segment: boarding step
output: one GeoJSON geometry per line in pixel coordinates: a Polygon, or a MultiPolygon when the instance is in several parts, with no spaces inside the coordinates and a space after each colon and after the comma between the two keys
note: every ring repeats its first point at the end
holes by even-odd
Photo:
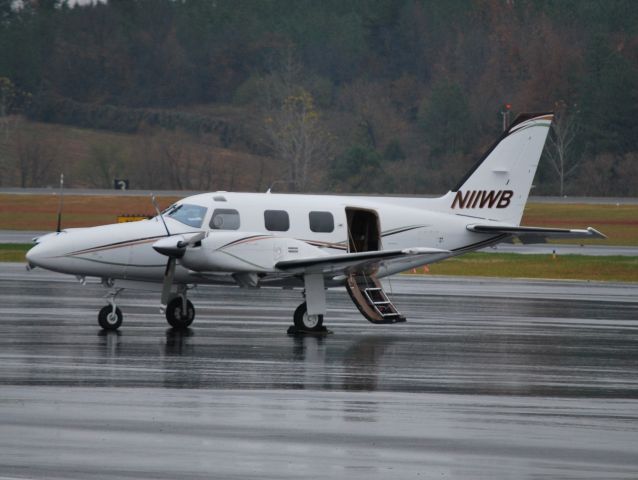
{"type": "Polygon", "coordinates": [[[363,290],[369,302],[383,318],[395,317],[400,315],[385,293],[382,288],[374,287],[376,288],[367,288],[363,290]]]}
{"type": "Polygon", "coordinates": [[[352,274],[347,278],[346,287],[354,303],[367,320],[373,323],[396,323],[406,321],[405,317],[399,313],[394,305],[389,299],[375,275],[352,274]]]}

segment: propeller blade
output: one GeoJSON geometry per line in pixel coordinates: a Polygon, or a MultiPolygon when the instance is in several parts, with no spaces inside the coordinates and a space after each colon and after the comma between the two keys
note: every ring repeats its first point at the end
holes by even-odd
{"type": "Polygon", "coordinates": [[[166,231],[167,235],[167,236],[171,236],[170,232],[164,219],[159,208],[156,198],[152,192],[151,195],[151,200],[154,207],[157,213],[157,214],[161,221],[166,231]]]}
{"type": "Polygon", "coordinates": [[[192,246],[204,239],[207,235],[206,231],[202,231],[194,235],[187,240],[187,246],[192,246]]]}
{"type": "Polygon", "coordinates": [[[176,261],[176,257],[169,257],[166,267],[164,275],[163,285],[161,297],[161,304],[165,306],[168,302],[170,298],[173,283],[176,261]]]}

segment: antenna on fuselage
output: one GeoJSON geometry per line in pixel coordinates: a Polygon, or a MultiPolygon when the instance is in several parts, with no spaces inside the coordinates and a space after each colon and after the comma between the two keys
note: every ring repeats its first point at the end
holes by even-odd
{"type": "Polygon", "coordinates": [[[157,203],[156,198],[152,192],[151,194],[151,200],[154,207],[156,211],[158,216],[162,222],[167,233],[167,236],[171,236],[170,232],[160,211],[157,203]]]}
{"type": "Polygon", "coordinates": [[[57,225],[56,232],[59,233],[61,232],[61,223],[63,204],[63,196],[64,180],[64,176],[61,172],[60,179],[59,204],[57,219],[57,225]]]}

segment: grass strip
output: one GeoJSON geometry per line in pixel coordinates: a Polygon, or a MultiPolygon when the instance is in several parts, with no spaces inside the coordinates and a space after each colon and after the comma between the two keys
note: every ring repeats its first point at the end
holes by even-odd
{"type": "Polygon", "coordinates": [[[34,245],[32,244],[0,244],[0,262],[26,262],[25,257],[26,252],[34,245]]]}
{"type": "Polygon", "coordinates": [[[588,239],[579,239],[553,240],[549,243],[638,246],[638,205],[630,204],[574,204],[542,203],[527,203],[521,225],[557,227],[562,228],[584,228],[590,226],[599,230],[607,236],[608,240],[588,239]]]}
{"type": "MultiPolygon", "coordinates": [[[[154,209],[149,197],[122,196],[87,196],[67,194],[64,197],[64,204],[62,220],[62,228],[84,227],[116,223],[118,215],[127,214],[155,215],[154,209]]],[[[17,230],[54,231],[57,223],[57,213],[59,205],[59,197],[54,191],[49,195],[26,195],[0,194],[0,230],[17,230]]],[[[179,197],[158,197],[159,206],[163,209],[175,202],[179,197]]]]}
{"type": "Polygon", "coordinates": [[[416,269],[417,274],[475,276],[517,278],[570,279],[578,280],[638,282],[638,257],[619,256],[549,255],[508,254],[502,253],[471,253],[436,263],[425,268],[416,269]]]}
{"type": "MultiPolygon", "coordinates": [[[[527,203],[524,214],[522,225],[568,228],[582,228],[590,226],[598,229],[608,236],[608,240],[596,240],[588,239],[553,241],[557,243],[638,246],[638,205],[535,203],[527,203]]],[[[83,227],[115,223],[119,214],[155,214],[149,197],[138,197],[122,195],[102,196],[79,196],[68,192],[64,199],[63,228],[74,227],[83,227]]],[[[56,226],[59,197],[54,189],[50,195],[28,195],[0,194],[0,229],[17,230],[53,231],[56,226]]],[[[163,209],[180,198],[178,197],[159,197],[159,203],[163,209]]]]}

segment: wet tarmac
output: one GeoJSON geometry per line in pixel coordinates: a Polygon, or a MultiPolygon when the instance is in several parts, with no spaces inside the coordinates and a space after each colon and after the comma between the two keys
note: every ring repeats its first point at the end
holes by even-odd
{"type": "Polygon", "coordinates": [[[346,478],[351,479],[402,478],[503,479],[520,478],[635,479],[638,468],[638,286],[626,284],[437,278],[395,278],[388,286],[398,307],[409,318],[406,324],[375,326],[362,319],[344,291],[329,292],[327,324],[334,333],[325,337],[292,337],[285,334],[292,312],[301,299],[299,292],[200,287],[191,297],[198,310],[193,328],[181,333],[168,328],[157,308],[158,299],[152,293],[126,292],[119,303],[126,317],[120,332],[105,334],[97,328],[96,315],[105,292],[98,285],[81,286],[72,278],[36,270],[27,274],[18,264],[0,264],[0,478],[346,478]]]}

